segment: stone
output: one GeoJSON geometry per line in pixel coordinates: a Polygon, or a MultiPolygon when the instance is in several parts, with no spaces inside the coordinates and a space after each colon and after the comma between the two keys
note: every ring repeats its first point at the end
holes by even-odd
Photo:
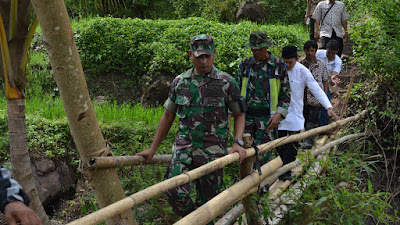
{"type": "Polygon", "coordinates": [[[141,97],[140,104],[146,106],[158,106],[163,105],[166,100],[168,97],[171,84],[173,78],[166,76],[158,76],[147,80],[149,81],[145,84],[143,93],[141,97]]]}
{"type": "Polygon", "coordinates": [[[39,193],[39,197],[41,201],[44,206],[48,204],[57,197],[58,197],[61,192],[62,189],[60,181],[60,175],[57,171],[53,171],[53,172],[47,174],[43,176],[37,176],[35,180],[35,184],[38,192],[39,193]]]}
{"type": "Polygon", "coordinates": [[[32,172],[35,180],[35,185],[39,195],[40,200],[44,206],[48,205],[53,201],[57,199],[63,192],[75,186],[77,178],[76,179],[74,167],[68,166],[62,159],[55,161],[45,157],[37,159],[33,160],[32,172]]]}
{"type": "Polygon", "coordinates": [[[35,164],[36,171],[39,176],[42,176],[47,174],[55,170],[55,163],[51,160],[47,158],[42,158],[37,161],[34,161],[34,166],[35,164]]]}

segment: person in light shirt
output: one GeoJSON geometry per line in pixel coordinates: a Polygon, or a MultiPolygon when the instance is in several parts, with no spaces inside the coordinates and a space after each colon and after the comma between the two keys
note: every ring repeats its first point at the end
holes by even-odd
{"type": "MultiPolygon", "coordinates": [[[[316,57],[317,59],[321,59],[322,60],[326,63],[330,78],[331,82],[336,86],[340,83],[339,73],[340,75],[342,65],[342,61],[338,55],[337,54],[339,50],[339,44],[336,40],[332,40],[328,42],[327,46],[327,50],[321,49],[317,50],[316,57]]],[[[329,124],[329,117],[325,109],[323,107],[320,112],[320,116],[318,124],[320,126],[324,126],[329,124]]],[[[327,95],[329,100],[331,99],[331,93],[328,84],[328,91],[327,95]]]]}
{"type": "MultiPolygon", "coordinates": [[[[329,79],[330,75],[327,69],[326,63],[322,60],[315,57],[318,47],[317,43],[313,40],[308,40],[304,45],[304,50],[306,57],[299,62],[309,69],[313,76],[325,93],[328,93],[329,79]]],[[[309,90],[306,90],[307,93],[304,97],[304,106],[305,128],[307,131],[311,129],[315,128],[318,123],[322,107],[318,100],[315,98],[309,90]]],[[[310,137],[303,140],[302,147],[307,148],[312,148],[314,141],[314,137],[310,137]]],[[[329,119],[328,115],[325,116],[329,119]]]]}
{"type": "MultiPolygon", "coordinates": [[[[286,63],[287,67],[291,94],[287,117],[280,122],[280,126],[278,129],[278,136],[282,137],[290,135],[300,131],[304,126],[305,120],[303,115],[304,99],[304,91],[306,86],[310,90],[315,97],[328,112],[328,115],[338,119],[338,116],[334,112],[331,104],[325,93],[318,84],[309,70],[305,66],[298,62],[297,48],[294,46],[285,46],[282,51],[282,60],[286,63]]],[[[284,165],[294,161],[297,154],[298,142],[293,142],[284,145],[278,148],[278,153],[282,160],[284,165]]],[[[291,173],[289,171],[278,178],[281,180],[286,180],[291,179],[291,173]]]]}

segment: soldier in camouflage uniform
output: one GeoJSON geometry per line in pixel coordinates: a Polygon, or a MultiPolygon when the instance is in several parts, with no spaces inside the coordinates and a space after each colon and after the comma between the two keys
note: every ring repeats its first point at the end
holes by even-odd
{"type": "MultiPolygon", "coordinates": [[[[235,80],[228,74],[216,68],[213,64],[215,56],[215,45],[212,37],[204,34],[195,36],[190,41],[189,55],[193,63],[194,67],[176,77],[171,86],[169,97],[164,105],[165,110],[160,122],[156,135],[149,149],[137,154],[146,158],[147,163],[153,157],[157,148],[170,129],[176,114],[179,118],[179,127],[173,147],[172,159],[166,174],[166,178],[170,178],[199,167],[227,154],[228,128],[228,109],[232,112],[235,120],[235,140],[241,139],[244,128],[244,116],[240,102],[240,90],[235,80]]],[[[177,214],[183,217],[221,192],[223,170],[221,169],[195,180],[197,195],[195,203],[189,195],[193,184],[188,183],[176,188],[169,190],[166,194],[172,207],[177,214]]],[[[245,160],[247,152],[238,144],[233,144],[232,150],[228,153],[239,153],[240,161],[245,160]]]]}
{"type": "MultiPolygon", "coordinates": [[[[245,116],[246,120],[245,132],[251,134],[257,145],[271,141],[274,137],[273,129],[275,128],[281,119],[287,115],[287,111],[290,100],[289,93],[289,85],[284,62],[270,53],[268,49],[272,44],[268,41],[268,37],[265,32],[257,31],[253,31],[250,36],[249,42],[244,45],[250,47],[253,54],[253,56],[242,61],[239,67],[236,79],[241,88],[241,96],[245,98],[248,108],[245,116]]],[[[270,153],[263,155],[261,162],[263,164],[269,160],[270,153]]]]}

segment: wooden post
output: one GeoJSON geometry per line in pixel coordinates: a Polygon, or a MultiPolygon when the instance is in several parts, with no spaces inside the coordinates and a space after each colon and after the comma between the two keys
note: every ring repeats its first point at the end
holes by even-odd
{"type": "MultiPolygon", "coordinates": [[[[246,218],[250,221],[246,221],[251,225],[262,225],[263,223],[262,219],[257,217],[258,212],[258,208],[256,203],[250,194],[249,196],[245,197],[242,201],[247,217],[246,218]]],[[[249,175],[253,172],[253,166],[254,158],[255,156],[247,158],[240,164],[240,179],[242,179],[249,175]]],[[[253,141],[250,133],[244,133],[243,136],[244,145],[243,147],[247,148],[251,147],[253,141]]]]}

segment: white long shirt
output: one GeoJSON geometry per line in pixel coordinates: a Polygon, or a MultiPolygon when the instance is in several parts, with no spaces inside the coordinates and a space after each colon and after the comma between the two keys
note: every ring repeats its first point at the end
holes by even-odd
{"type": "Polygon", "coordinates": [[[325,109],[331,108],[332,106],[330,102],[325,93],[318,84],[309,70],[304,66],[297,61],[295,65],[291,70],[288,70],[288,74],[290,85],[290,91],[291,95],[290,104],[288,109],[288,113],[285,119],[280,122],[279,130],[295,131],[299,131],[304,128],[305,119],[303,115],[304,97],[304,91],[306,86],[310,89],[313,95],[315,96],[325,109]]]}

